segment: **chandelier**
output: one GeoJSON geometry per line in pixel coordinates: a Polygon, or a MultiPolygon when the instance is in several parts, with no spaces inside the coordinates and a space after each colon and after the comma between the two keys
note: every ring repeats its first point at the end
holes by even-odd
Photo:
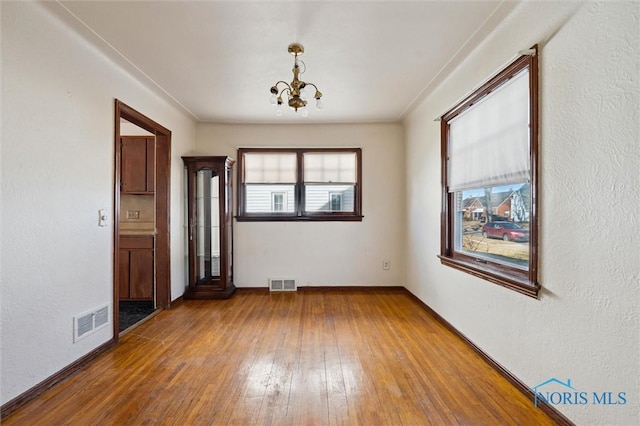
{"type": "Polygon", "coordinates": [[[300,80],[299,76],[306,71],[306,66],[303,61],[299,61],[298,57],[304,53],[304,48],[301,44],[293,43],[288,46],[288,52],[294,56],[293,80],[290,84],[282,80],[275,83],[270,89],[272,95],[270,100],[271,104],[277,106],[276,111],[276,116],[282,116],[283,95],[286,95],[288,105],[297,112],[300,108],[303,117],[308,116],[307,102],[306,98],[310,95],[312,91],[311,86],[316,90],[312,97],[316,99],[316,107],[319,111],[323,108],[323,104],[321,100],[322,94],[318,89],[315,84],[300,80]],[[299,64],[300,62],[304,67],[301,72],[299,64]]]}

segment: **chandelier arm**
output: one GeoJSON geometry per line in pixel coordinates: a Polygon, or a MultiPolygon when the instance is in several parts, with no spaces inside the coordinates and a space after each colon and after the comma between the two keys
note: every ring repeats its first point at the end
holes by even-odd
{"type": "Polygon", "coordinates": [[[283,93],[287,92],[290,94],[292,91],[292,87],[285,81],[278,81],[272,86],[272,90],[274,89],[275,87],[276,91],[274,94],[273,90],[272,92],[273,94],[279,96],[277,97],[281,97],[283,93]],[[281,89],[277,88],[280,83],[284,84],[285,87],[281,89]]]}
{"type": "Polygon", "coordinates": [[[277,88],[280,83],[284,84],[289,90],[291,90],[291,86],[285,81],[281,81],[283,80],[276,82],[273,87],[275,87],[277,88]]]}
{"type": "Polygon", "coordinates": [[[317,93],[313,96],[317,99],[320,99],[318,98],[322,97],[322,93],[320,92],[318,88],[315,84],[306,82],[305,84],[308,86],[313,86],[315,88],[316,92],[317,93]],[[315,96],[318,95],[320,96],[315,96]]]}

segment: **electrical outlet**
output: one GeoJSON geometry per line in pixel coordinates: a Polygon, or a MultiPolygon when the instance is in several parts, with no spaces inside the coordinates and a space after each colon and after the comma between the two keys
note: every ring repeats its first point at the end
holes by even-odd
{"type": "Polygon", "coordinates": [[[388,260],[383,260],[383,270],[390,270],[390,261],[388,260]]]}
{"type": "Polygon", "coordinates": [[[127,210],[127,219],[139,219],[140,217],[140,211],[138,210],[127,210]]]}

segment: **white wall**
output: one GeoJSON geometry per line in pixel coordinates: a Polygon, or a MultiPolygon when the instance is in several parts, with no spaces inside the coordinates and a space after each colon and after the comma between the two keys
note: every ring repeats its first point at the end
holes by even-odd
{"type": "Polygon", "coordinates": [[[77,343],[73,343],[73,316],[104,304],[112,305],[113,274],[114,98],[119,99],[173,131],[171,185],[172,299],[182,294],[184,286],[184,254],[182,222],[183,178],[180,155],[193,149],[196,127],[192,120],[148,90],[54,17],[40,4],[33,2],[2,2],[2,137],[1,178],[2,182],[1,267],[1,402],[7,402],[112,338],[112,324],[77,343]],[[108,227],[98,227],[98,209],[106,209],[109,217],[108,227]]]}
{"type": "Polygon", "coordinates": [[[134,124],[127,121],[128,120],[120,119],[120,135],[133,136],[153,136],[153,133],[150,132],[134,124]]]}
{"type": "Polygon", "coordinates": [[[363,222],[235,222],[234,234],[235,284],[240,287],[266,287],[268,278],[295,278],[300,286],[388,286],[403,285],[404,258],[403,253],[404,227],[401,212],[404,201],[404,157],[402,128],[399,124],[325,125],[247,125],[199,124],[197,128],[196,145],[197,153],[204,155],[228,155],[235,159],[238,147],[361,147],[363,167],[363,222]],[[391,269],[386,271],[382,269],[382,260],[391,260],[391,269]]]}
{"type": "Polygon", "coordinates": [[[577,390],[589,392],[627,392],[626,405],[556,405],[558,409],[578,424],[640,425],[639,318],[639,202],[640,2],[585,3],[581,7],[565,2],[533,2],[520,5],[406,120],[407,202],[407,287],[504,367],[532,387],[550,378],[569,379],[577,390]],[[440,238],[440,195],[440,123],[433,121],[522,50],[540,42],[541,190],[540,282],[544,288],[538,301],[439,264],[440,238]]]}

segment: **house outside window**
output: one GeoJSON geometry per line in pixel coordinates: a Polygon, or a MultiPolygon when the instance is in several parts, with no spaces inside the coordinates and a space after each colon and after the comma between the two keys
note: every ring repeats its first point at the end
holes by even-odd
{"type": "Polygon", "coordinates": [[[537,55],[526,55],[519,58],[444,115],[441,122],[442,142],[442,179],[443,203],[441,247],[440,260],[444,264],[536,298],[539,287],[537,280],[537,239],[538,233],[536,209],[537,189],[537,140],[538,136],[537,115],[537,55]]]}
{"type": "Polygon", "coordinates": [[[300,149],[278,148],[240,148],[238,152],[238,221],[285,221],[310,220],[329,221],[333,220],[346,221],[361,221],[362,189],[362,165],[360,148],[334,148],[328,149],[314,148],[300,149]]]}

